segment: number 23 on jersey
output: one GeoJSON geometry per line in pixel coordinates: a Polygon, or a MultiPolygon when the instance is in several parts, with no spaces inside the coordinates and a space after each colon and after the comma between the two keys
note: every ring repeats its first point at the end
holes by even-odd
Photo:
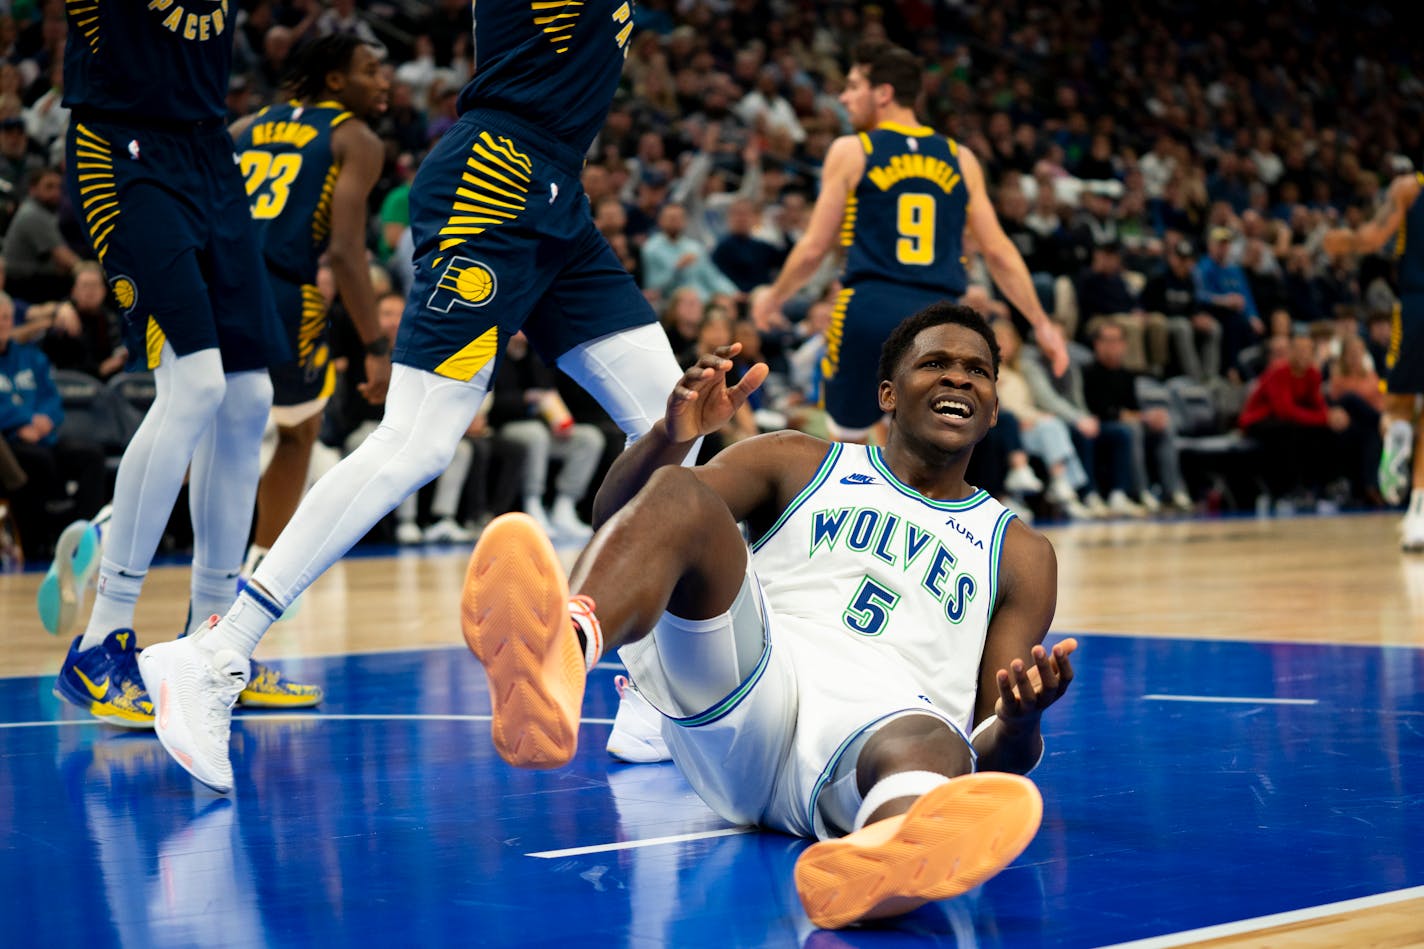
{"type": "Polygon", "coordinates": [[[300,154],[273,154],[260,150],[249,150],[240,155],[240,169],[244,177],[254,219],[265,220],[278,217],[289,200],[291,186],[301,169],[302,158],[300,154]]]}

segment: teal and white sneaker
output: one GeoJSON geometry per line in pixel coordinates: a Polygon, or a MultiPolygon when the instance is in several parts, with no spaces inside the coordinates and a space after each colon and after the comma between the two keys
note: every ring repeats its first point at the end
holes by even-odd
{"type": "Polygon", "coordinates": [[[1396,419],[1389,426],[1385,434],[1378,472],[1379,489],[1382,497],[1388,504],[1397,505],[1403,501],[1411,480],[1411,456],[1414,437],[1412,427],[1408,422],[1396,419]]]}
{"type": "Polygon", "coordinates": [[[36,604],[42,625],[52,635],[68,637],[73,635],[81,614],[89,586],[98,570],[102,554],[101,530],[109,518],[112,506],[106,506],[91,520],[76,520],[66,527],[58,539],[54,559],[37,591],[36,604]]]}

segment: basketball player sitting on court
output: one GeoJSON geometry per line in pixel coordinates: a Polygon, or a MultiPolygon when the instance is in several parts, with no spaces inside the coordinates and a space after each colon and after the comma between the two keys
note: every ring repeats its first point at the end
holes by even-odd
{"type": "Polygon", "coordinates": [[[975,310],[942,301],[924,308],[892,331],[880,357],[879,407],[891,416],[885,448],[828,442],[787,430],[733,444],[703,467],[678,467],[691,442],[719,428],[767,375],[758,364],[733,388],[724,382],[737,346],[721,347],[684,374],[652,432],[621,455],[599,493],[595,516],[603,523],[567,580],[543,531],[520,513],[494,520],[474,550],[463,591],[462,629],[490,679],[495,747],[513,765],[546,769],[566,764],[575,754],[585,676],[607,649],[618,649],[639,689],[663,713],[662,734],[682,772],[708,805],[727,820],[819,839],[796,862],[796,888],[812,922],[829,928],[904,911],[967,891],[1010,863],[1033,838],[1042,815],[1041,797],[1026,775],[1043,756],[1039,717],[1070,686],[1073,639],[1042,648],[1056,603],[1056,560],[1050,543],[963,476],[974,447],[997,421],[995,336],[975,310]],[[737,524],[749,527],[750,550],[737,524]]]}

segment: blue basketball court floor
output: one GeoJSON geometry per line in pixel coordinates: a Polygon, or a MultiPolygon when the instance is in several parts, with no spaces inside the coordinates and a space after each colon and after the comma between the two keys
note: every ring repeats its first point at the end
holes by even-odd
{"type": "MultiPolygon", "coordinates": [[[[1056,946],[1178,945],[1371,907],[1424,903],[1424,651],[1411,645],[1354,645],[1148,637],[1056,628],[1049,640],[1076,635],[1078,680],[1045,720],[1047,755],[1034,776],[1046,804],[1039,835],[1010,867],[975,891],[892,922],[834,932],[814,930],[798,906],[791,870],[806,841],[726,825],[699,801],[672,765],[620,765],[603,752],[615,709],[614,662],[605,663],[591,676],[578,755],[568,768],[522,773],[497,759],[488,734],[489,699],[482,671],[461,645],[286,660],[285,670],[324,683],[329,697],[321,708],[298,714],[238,711],[231,734],[236,790],[221,797],[192,782],[149,735],[102,726],[51,696],[51,676],[0,679],[0,944],[50,947],[404,945],[701,947],[1056,946]]],[[[1424,918],[1394,926],[1392,946],[1424,943],[1424,918]]]]}

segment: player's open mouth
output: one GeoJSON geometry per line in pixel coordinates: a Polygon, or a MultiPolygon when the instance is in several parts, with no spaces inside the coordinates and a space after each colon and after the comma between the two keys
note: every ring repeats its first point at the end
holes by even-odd
{"type": "Polygon", "coordinates": [[[956,397],[938,397],[932,402],[931,407],[936,414],[950,418],[959,419],[967,419],[972,417],[974,413],[973,405],[967,400],[956,397]]]}

